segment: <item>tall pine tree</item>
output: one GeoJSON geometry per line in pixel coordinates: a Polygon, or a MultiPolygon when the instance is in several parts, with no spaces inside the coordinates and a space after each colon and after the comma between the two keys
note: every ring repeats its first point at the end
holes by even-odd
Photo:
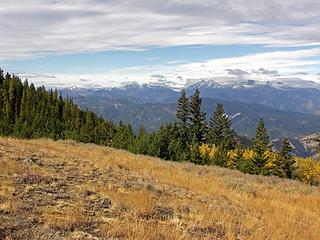
{"type": "Polygon", "coordinates": [[[4,73],[2,69],[0,67],[0,89],[5,79],[4,78],[3,72],[4,73]]]}
{"type": "Polygon", "coordinates": [[[272,150],[272,146],[270,142],[270,138],[263,119],[261,118],[258,123],[256,130],[256,134],[253,143],[253,149],[255,153],[255,155],[253,159],[253,161],[257,167],[258,174],[266,174],[265,170],[265,166],[268,160],[266,157],[265,153],[272,150]]]}
{"type": "Polygon", "coordinates": [[[293,177],[294,169],[295,169],[294,166],[295,162],[294,158],[290,153],[293,149],[288,138],[284,138],[282,142],[282,146],[280,151],[277,157],[275,169],[274,174],[280,177],[292,178],[293,177]]]}
{"type": "Polygon", "coordinates": [[[207,142],[211,144],[214,144],[219,147],[228,150],[234,149],[236,145],[236,141],[235,134],[234,130],[231,127],[231,121],[225,112],[222,104],[217,104],[217,105],[216,109],[211,118],[209,124],[209,129],[207,137],[207,142]]]}
{"type": "Polygon", "coordinates": [[[0,68],[0,120],[1,122],[3,111],[3,106],[2,95],[2,91],[3,93],[2,87],[4,80],[3,70],[0,68]]]}
{"type": "Polygon", "coordinates": [[[205,140],[206,126],[205,112],[201,112],[201,103],[202,101],[200,97],[200,90],[196,89],[194,94],[191,98],[190,103],[190,128],[191,138],[193,142],[200,143],[204,141],[205,140]]]}
{"type": "Polygon", "coordinates": [[[179,129],[180,136],[185,140],[187,140],[188,137],[189,125],[190,110],[189,105],[189,99],[187,98],[185,89],[183,89],[181,93],[181,95],[179,99],[178,99],[176,116],[177,118],[177,122],[179,129]]]}

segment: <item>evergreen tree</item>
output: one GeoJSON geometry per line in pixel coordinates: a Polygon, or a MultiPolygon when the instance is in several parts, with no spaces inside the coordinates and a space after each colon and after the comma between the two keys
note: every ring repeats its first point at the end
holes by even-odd
{"type": "Polygon", "coordinates": [[[2,91],[2,87],[4,80],[3,71],[0,67],[0,120],[1,122],[3,111],[3,106],[2,95],[3,89],[2,91]]]}
{"type": "Polygon", "coordinates": [[[275,170],[274,174],[280,177],[292,178],[293,177],[294,167],[295,162],[294,158],[290,153],[293,149],[288,138],[284,138],[282,142],[282,146],[277,158],[276,163],[275,170]]]}
{"type": "Polygon", "coordinates": [[[3,80],[0,86],[0,119],[1,121],[4,111],[4,91],[5,89],[3,87],[3,80]]]}
{"type": "Polygon", "coordinates": [[[269,137],[268,131],[265,126],[264,120],[261,118],[258,123],[256,130],[256,134],[253,143],[254,150],[256,150],[256,152],[262,152],[273,149],[272,148],[272,146],[270,142],[270,135],[269,137]]]}
{"type": "Polygon", "coordinates": [[[265,153],[272,150],[272,146],[270,142],[270,138],[267,130],[264,123],[264,120],[261,118],[258,123],[256,130],[256,134],[253,143],[253,149],[255,153],[255,157],[254,157],[253,161],[256,165],[259,170],[257,173],[260,174],[266,174],[265,168],[264,168],[266,163],[268,160],[266,157],[265,153]]]}
{"type": "Polygon", "coordinates": [[[16,106],[15,97],[16,99],[15,90],[15,84],[14,79],[10,79],[9,83],[8,98],[7,112],[10,122],[14,122],[15,120],[15,104],[16,106]]]}
{"type": "Polygon", "coordinates": [[[107,146],[110,146],[113,132],[112,127],[113,129],[113,125],[111,122],[107,121],[106,121],[102,118],[98,118],[100,119],[97,119],[94,130],[94,141],[92,142],[99,144],[107,146]]]}
{"type": "Polygon", "coordinates": [[[194,163],[195,164],[203,165],[206,164],[206,160],[205,159],[201,157],[199,150],[200,145],[198,141],[194,140],[196,139],[194,138],[191,143],[189,147],[190,155],[190,161],[194,163]]]}
{"type": "Polygon", "coordinates": [[[148,135],[143,125],[139,127],[139,129],[137,134],[132,144],[129,148],[130,151],[137,154],[145,154],[145,156],[148,152],[148,135]]]}
{"type": "Polygon", "coordinates": [[[198,89],[196,89],[195,92],[190,101],[190,128],[191,138],[194,143],[198,143],[198,145],[205,140],[206,127],[205,114],[205,113],[201,111],[201,103],[202,101],[200,97],[200,93],[198,89]]]}
{"type": "Polygon", "coordinates": [[[4,73],[2,69],[0,67],[0,88],[1,86],[2,85],[4,81],[4,77],[3,73],[4,73]]]}
{"type": "Polygon", "coordinates": [[[2,118],[0,123],[1,133],[4,135],[8,135],[11,133],[12,127],[12,123],[10,119],[11,114],[12,116],[12,111],[9,100],[9,93],[8,95],[9,87],[10,75],[6,74],[6,77],[2,85],[1,93],[2,101],[1,99],[2,105],[2,118]],[[9,75],[9,79],[8,77],[9,75]]]}
{"type": "MultiPolygon", "coordinates": [[[[85,124],[81,127],[79,135],[79,140],[83,142],[89,143],[90,142],[94,142],[94,137],[95,139],[94,132],[95,127],[94,114],[91,112],[87,111],[85,115],[85,124]]],[[[57,107],[54,107],[54,111],[56,112],[58,110],[57,107]]],[[[57,106],[56,103],[55,106],[57,106]]]]}
{"type": "Polygon", "coordinates": [[[176,116],[177,118],[177,122],[179,130],[180,137],[185,146],[187,145],[188,138],[189,132],[189,122],[190,112],[189,105],[189,101],[186,95],[186,91],[183,89],[181,93],[181,95],[179,99],[178,99],[176,116]]]}
{"type": "Polygon", "coordinates": [[[172,122],[171,124],[170,122],[169,124],[161,126],[158,132],[158,154],[157,156],[165,160],[169,160],[170,158],[168,151],[169,143],[170,143],[172,134],[171,134],[173,126],[172,122]]]}
{"type": "Polygon", "coordinates": [[[112,147],[128,150],[131,147],[134,140],[134,136],[133,132],[132,127],[130,124],[126,125],[121,122],[123,121],[120,121],[119,125],[115,127],[115,132],[113,136],[112,147]]]}
{"type": "Polygon", "coordinates": [[[211,144],[215,144],[218,147],[228,150],[234,149],[236,145],[236,141],[235,134],[234,130],[231,127],[231,121],[225,112],[222,104],[217,104],[216,110],[213,114],[210,120],[209,125],[209,129],[207,137],[207,142],[211,144]]]}
{"type": "Polygon", "coordinates": [[[154,156],[156,157],[159,156],[159,140],[158,135],[159,137],[159,131],[155,131],[149,134],[148,135],[148,150],[147,155],[154,156]]]}

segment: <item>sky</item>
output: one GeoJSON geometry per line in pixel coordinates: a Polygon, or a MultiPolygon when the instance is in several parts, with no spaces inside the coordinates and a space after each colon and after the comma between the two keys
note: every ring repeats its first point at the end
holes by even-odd
{"type": "Polygon", "coordinates": [[[54,87],[115,87],[132,83],[159,85],[180,88],[203,79],[212,80],[222,83],[251,80],[264,81],[320,82],[320,0],[220,0],[53,0],[0,0],[0,67],[36,84],[54,87]]]}

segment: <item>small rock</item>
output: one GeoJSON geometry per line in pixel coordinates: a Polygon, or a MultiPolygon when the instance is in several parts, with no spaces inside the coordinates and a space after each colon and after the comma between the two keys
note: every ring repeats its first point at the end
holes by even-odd
{"type": "Polygon", "coordinates": [[[101,203],[102,208],[105,208],[106,209],[111,207],[111,200],[108,198],[104,198],[101,203]]]}
{"type": "Polygon", "coordinates": [[[75,233],[74,231],[70,237],[72,239],[83,240],[81,239],[86,240],[98,240],[99,238],[94,236],[89,233],[81,231],[75,231],[75,233]]]}
{"type": "Polygon", "coordinates": [[[224,226],[220,224],[218,224],[214,226],[202,227],[194,227],[192,230],[193,235],[197,237],[198,238],[203,238],[207,236],[212,236],[216,237],[213,239],[222,239],[224,238],[226,234],[226,230],[224,226]]]}
{"type": "Polygon", "coordinates": [[[50,181],[50,179],[43,176],[39,174],[23,174],[25,175],[20,175],[14,176],[14,178],[16,181],[16,182],[24,184],[33,184],[38,183],[36,184],[43,183],[47,183],[47,185],[50,181]]]}
{"type": "Polygon", "coordinates": [[[155,191],[155,187],[151,184],[148,184],[146,187],[147,190],[153,192],[155,191]]]}
{"type": "Polygon", "coordinates": [[[164,220],[168,220],[172,218],[174,213],[174,211],[171,207],[167,207],[157,206],[153,211],[151,214],[151,216],[153,219],[164,220]]]}
{"type": "Polygon", "coordinates": [[[94,192],[90,190],[86,190],[84,193],[85,198],[86,196],[90,196],[96,193],[94,193],[94,192]]]}
{"type": "Polygon", "coordinates": [[[39,166],[43,166],[43,164],[41,160],[35,155],[31,155],[31,156],[23,160],[23,162],[35,164],[39,166]]]}
{"type": "MultiPolygon", "coordinates": [[[[6,215],[10,214],[10,212],[11,214],[10,209],[1,209],[0,212],[1,214],[6,215]]],[[[0,237],[0,239],[1,239],[1,238],[0,237]]]]}

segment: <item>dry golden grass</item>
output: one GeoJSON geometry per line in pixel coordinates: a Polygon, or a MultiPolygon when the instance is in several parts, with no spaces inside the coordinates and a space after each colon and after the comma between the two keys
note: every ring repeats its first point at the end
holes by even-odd
{"type": "Polygon", "coordinates": [[[320,195],[319,188],[298,182],[270,177],[245,175],[236,171],[209,166],[196,166],[192,164],[167,162],[154,158],[131,154],[124,151],[70,141],[55,142],[50,140],[20,140],[9,138],[0,138],[0,239],[2,234],[8,239],[161,239],[312,239],[320,239],[320,195]],[[32,155],[36,155],[42,164],[22,161],[32,155]],[[111,205],[103,206],[106,199],[111,201],[111,205]],[[23,230],[26,225],[30,229],[23,230]]]}
{"type": "Polygon", "coordinates": [[[43,210],[42,215],[44,221],[46,225],[46,227],[62,231],[71,231],[75,229],[80,229],[87,226],[91,224],[89,217],[83,212],[83,206],[82,206],[78,204],[73,206],[69,208],[59,208],[59,206],[52,207],[43,210]]]}

